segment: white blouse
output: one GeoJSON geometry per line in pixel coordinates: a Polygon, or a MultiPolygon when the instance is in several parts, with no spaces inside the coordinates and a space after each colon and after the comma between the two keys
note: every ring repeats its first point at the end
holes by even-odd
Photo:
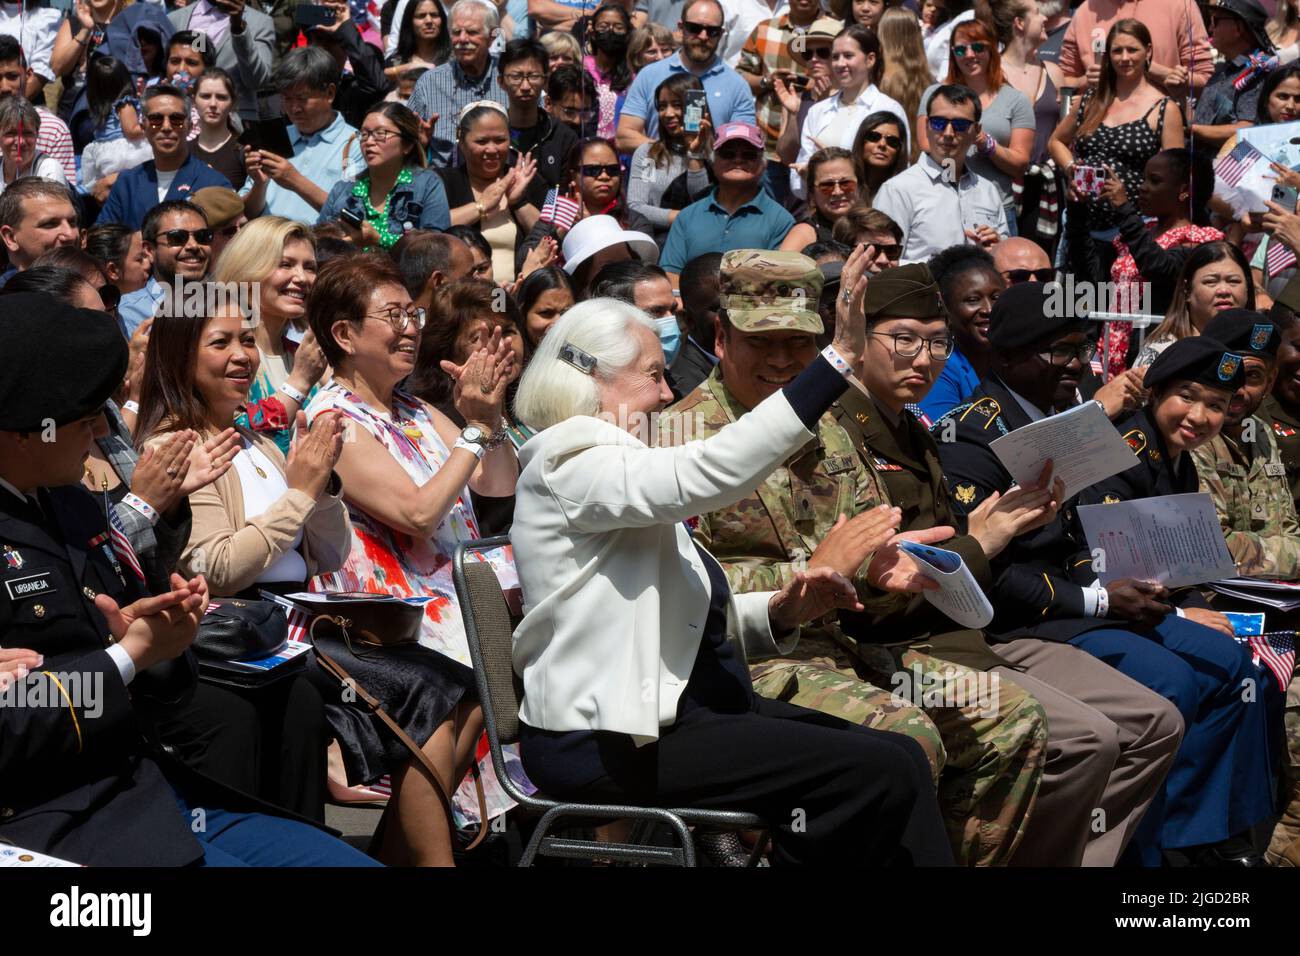
{"type": "MultiPolygon", "coordinates": [[[[234,458],[234,466],[240,480],[245,518],[253,518],[265,512],[288,491],[287,481],[281,471],[263,452],[245,440],[244,448],[234,458]]],[[[306,563],[299,550],[303,538],[301,529],[293,540],[292,547],[262,572],[255,580],[259,583],[282,582],[306,582],[308,575],[306,563]]]]}

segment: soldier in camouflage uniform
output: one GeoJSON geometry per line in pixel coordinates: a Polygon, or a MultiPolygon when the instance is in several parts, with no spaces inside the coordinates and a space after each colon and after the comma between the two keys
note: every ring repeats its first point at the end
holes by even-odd
{"type": "MultiPolygon", "coordinates": [[[[1008,680],[999,681],[995,694],[961,707],[953,688],[978,686],[975,672],[916,650],[897,664],[890,659],[875,671],[881,683],[898,687],[898,696],[857,676],[860,669],[835,641],[839,629],[829,620],[823,628],[804,628],[793,657],[751,665],[755,691],[766,697],[791,702],[878,729],[907,734],[923,745],[935,771],[941,805],[958,860],[969,865],[1006,863],[1020,843],[1036,797],[1047,747],[1045,716],[1032,697],[1008,680]],[[913,682],[954,703],[914,707],[913,682]]],[[[821,275],[813,261],[795,253],[740,250],[727,253],[722,264],[723,322],[730,324],[719,341],[720,368],[660,419],[665,442],[708,438],[801,370],[817,353],[816,338],[824,329],[815,309],[821,290],[821,275]]],[[[753,496],[727,509],[699,516],[694,536],[719,559],[734,590],[741,592],[780,587],[793,571],[807,566],[842,515],[858,515],[884,500],[842,429],[829,414],[822,419],[816,439],[766,479],[753,496]]]]}
{"type": "MultiPolygon", "coordinates": [[[[1276,326],[1261,313],[1231,309],[1214,317],[1204,330],[1243,357],[1247,383],[1233,396],[1219,436],[1192,452],[1202,489],[1212,495],[1231,555],[1240,575],[1300,580],[1300,529],[1294,500],[1272,427],[1254,414],[1274,386],[1281,335],[1276,326]]],[[[1284,721],[1287,752],[1287,805],[1276,827],[1266,857],[1270,865],[1300,866],[1300,673],[1293,673],[1287,689],[1284,721]]],[[[1300,623],[1300,615],[1266,611],[1270,630],[1293,629],[1300,623]]],[[[1259,606],[1229,606],[1221,595],[1213,595],[1214,607],[1255,612],[1259,606]]]]}

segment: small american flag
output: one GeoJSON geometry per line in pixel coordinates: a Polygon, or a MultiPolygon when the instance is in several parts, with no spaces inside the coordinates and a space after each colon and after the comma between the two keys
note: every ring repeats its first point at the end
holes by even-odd
{"type": "Polygon", "coordinates": [[[1286,693],[1294,670],[1296,653],[1296,631],[1278,631],[1259,635],[1237,636],[1236,640],[1249,646],[1256,664],[1262,664],[1268,668],[1276,679],[1282,692],[1286,693]]]}
{"type": "Polygon", "coordinates": [[[1215,165],[1215,174],[1228,185],[1236,187],[1246,174],[1263,156],[1254,146],[1243,140],[1238,143],[1229,154],[1220,159],[1215,165]]]}
{"type": "Polygon", "coordinates": [[[145,577],[142,568],[114,508],[108,508],[109,530],[112,549],[122,563],[129,567],[140,581],[144,581],[145,577]]]}
{"type": "Polygon", "coordinates": [[[1271,278],[1276,276],[1286,269],[1296,264],[1297,258],[1293,250],[1274,236],[1269,239],[1265,260],[1266,276],[1271,278]]]}
{"type": "Polygon", "coordinates": [[[552,188],[548,193],[544,204],[539,215],[541,221],[554,224],[558,230],[567,230],[571,228],[576,220],[580,209],[579,204],[572,199],[559,195],[558,188],[552,188]]]}

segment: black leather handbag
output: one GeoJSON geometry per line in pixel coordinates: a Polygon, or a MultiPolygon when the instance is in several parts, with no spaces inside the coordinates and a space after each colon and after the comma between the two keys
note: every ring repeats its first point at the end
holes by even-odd
{"type": "Polygon", "coordinates": [[[210,602],[208,610],[201,620],[193,646],[196,653],[205,657],[229,661],[247,661],[269,656],[283,649],[287,643],[288,625],[287,612],[284,606],[271,601],[239,598],[220,598],[210,602]]]}

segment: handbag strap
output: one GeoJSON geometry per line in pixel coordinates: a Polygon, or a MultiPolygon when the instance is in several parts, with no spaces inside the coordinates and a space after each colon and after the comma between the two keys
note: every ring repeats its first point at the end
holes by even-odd
{"type": "MultiPolygon", "coordinates": [[[[342,629],[346,638],[350,622],[346,617],[320,614],[314,617],[308,630],[314,652],[324,668],[341,683],[348,683],[364,703],[415,757],[432,784],[446,815],[449,827],[454,827],[454,818],[449,797],[440,780],[435,766],[423,750],[384,709],[379,702],[336,661],[316,643],[314,634],[316,626],[322,621],[329,621],[342,629]]],[[[479,810],[480,825],[474,839],[465,847],[466,851],[474,849],[485,839],[488,831],[488,817],[485,794],[480,771],[476,759],[470,762],[479,810]]]]}

